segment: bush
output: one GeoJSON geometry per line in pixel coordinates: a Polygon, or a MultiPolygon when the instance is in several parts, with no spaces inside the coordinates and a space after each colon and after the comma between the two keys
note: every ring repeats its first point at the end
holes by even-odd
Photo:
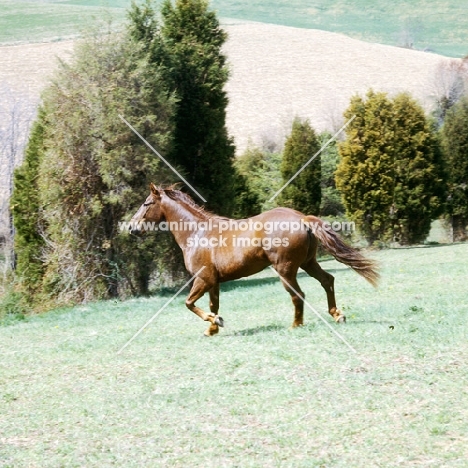
{"type": "Polygon", "coordinates": [[[14,286],[10,284],[5,289],[1,295],[0,293],[0,321],[9,318],[23,318],[25,314],[29,313],[31,309],[28,303],[28,301],[24,294],[20,292],[15,290],[14,286]]]}

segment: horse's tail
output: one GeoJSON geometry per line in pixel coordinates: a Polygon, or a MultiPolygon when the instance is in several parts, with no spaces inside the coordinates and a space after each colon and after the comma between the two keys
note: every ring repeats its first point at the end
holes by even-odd
{"type": "Polygon", "coordinates": [[[377,286],[380,276],[377,270],[378,266],[376,261],[366,258],[357,250],[347,245],[343,241],[333,230],[325,228],[323,220],[314,216],[306,216],[303,220],[307,227],[321,243],[327,252],[334,256],[336,260],[350,267],[375,287],[377,286]]]}

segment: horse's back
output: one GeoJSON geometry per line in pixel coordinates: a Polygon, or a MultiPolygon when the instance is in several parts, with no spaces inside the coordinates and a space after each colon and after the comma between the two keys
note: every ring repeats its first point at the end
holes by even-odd
{"type": "Polygon", "coordinates": [[[299,220],[306,216],[302,213],[294,209],[283,207],[277,207],[262,213],[256,216],[252,217],[252,219],[264,219],[268,221],[272,220],[285,221],[290,219],[299,220]]]}

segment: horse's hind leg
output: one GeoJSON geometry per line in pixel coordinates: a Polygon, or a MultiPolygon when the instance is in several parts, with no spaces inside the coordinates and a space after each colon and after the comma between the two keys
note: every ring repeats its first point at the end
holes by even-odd
{"type": "Polygon", "coordinates": [[[312,260],[300,266],[310,275],[310,276],[318,280],[321,284],[325,291],[327,295],[328,306],[330,314],[337,323],[345,322],[346,318],[340,310],[336,306],[336,302],[334,288],[334,277],[330,274],[322,269],[316,260],[312,260]]]}
{"type": "Polygon", "coordinates": [[[274,267],[280,276],[283,285],[290,295],[294,306],[295,310],[294,320],[292,326],[294,328],[303,325],[303,321],[304,301],[305,296],[298,283],[296,277],[297,273],[297,269],[292,269],[282,265],[278,265],[274,267]]]}
{"type": "MultiPolygon", "coordinates": [[[[202,278],[197,277],[194,282],[190,291],[189,295],[186,300],[186,304],[187,308],[199,316],[202,320],[211,322],[212,325],[205,331],[205,335],[210,336],[213,334],[210,331],[213,325],[220,326],[224,326],[223,319],[216,314],[208,314],[194,304],[196,301],[203,296],[206,291],[210,290],[210,299],[211,297],[211,289],[217,286],[211,286],[206,283],[202,278]]],[[[219,288],[218,290],[218,306],[216,306],[216,310],[219,305],[219,288]]],[[[210,306],[211,309],[211,303],[210,306]]]]}

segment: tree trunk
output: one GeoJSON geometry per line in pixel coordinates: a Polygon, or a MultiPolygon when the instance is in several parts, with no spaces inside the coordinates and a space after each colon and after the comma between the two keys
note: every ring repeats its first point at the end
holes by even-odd
{"type": "Polygon", "coordinates": [[[454,215],[452,218],[452,222],[453,242],[463,242],[468,240],[468,229],[467,231],[468,220],[460,215],[454,215]]]}

